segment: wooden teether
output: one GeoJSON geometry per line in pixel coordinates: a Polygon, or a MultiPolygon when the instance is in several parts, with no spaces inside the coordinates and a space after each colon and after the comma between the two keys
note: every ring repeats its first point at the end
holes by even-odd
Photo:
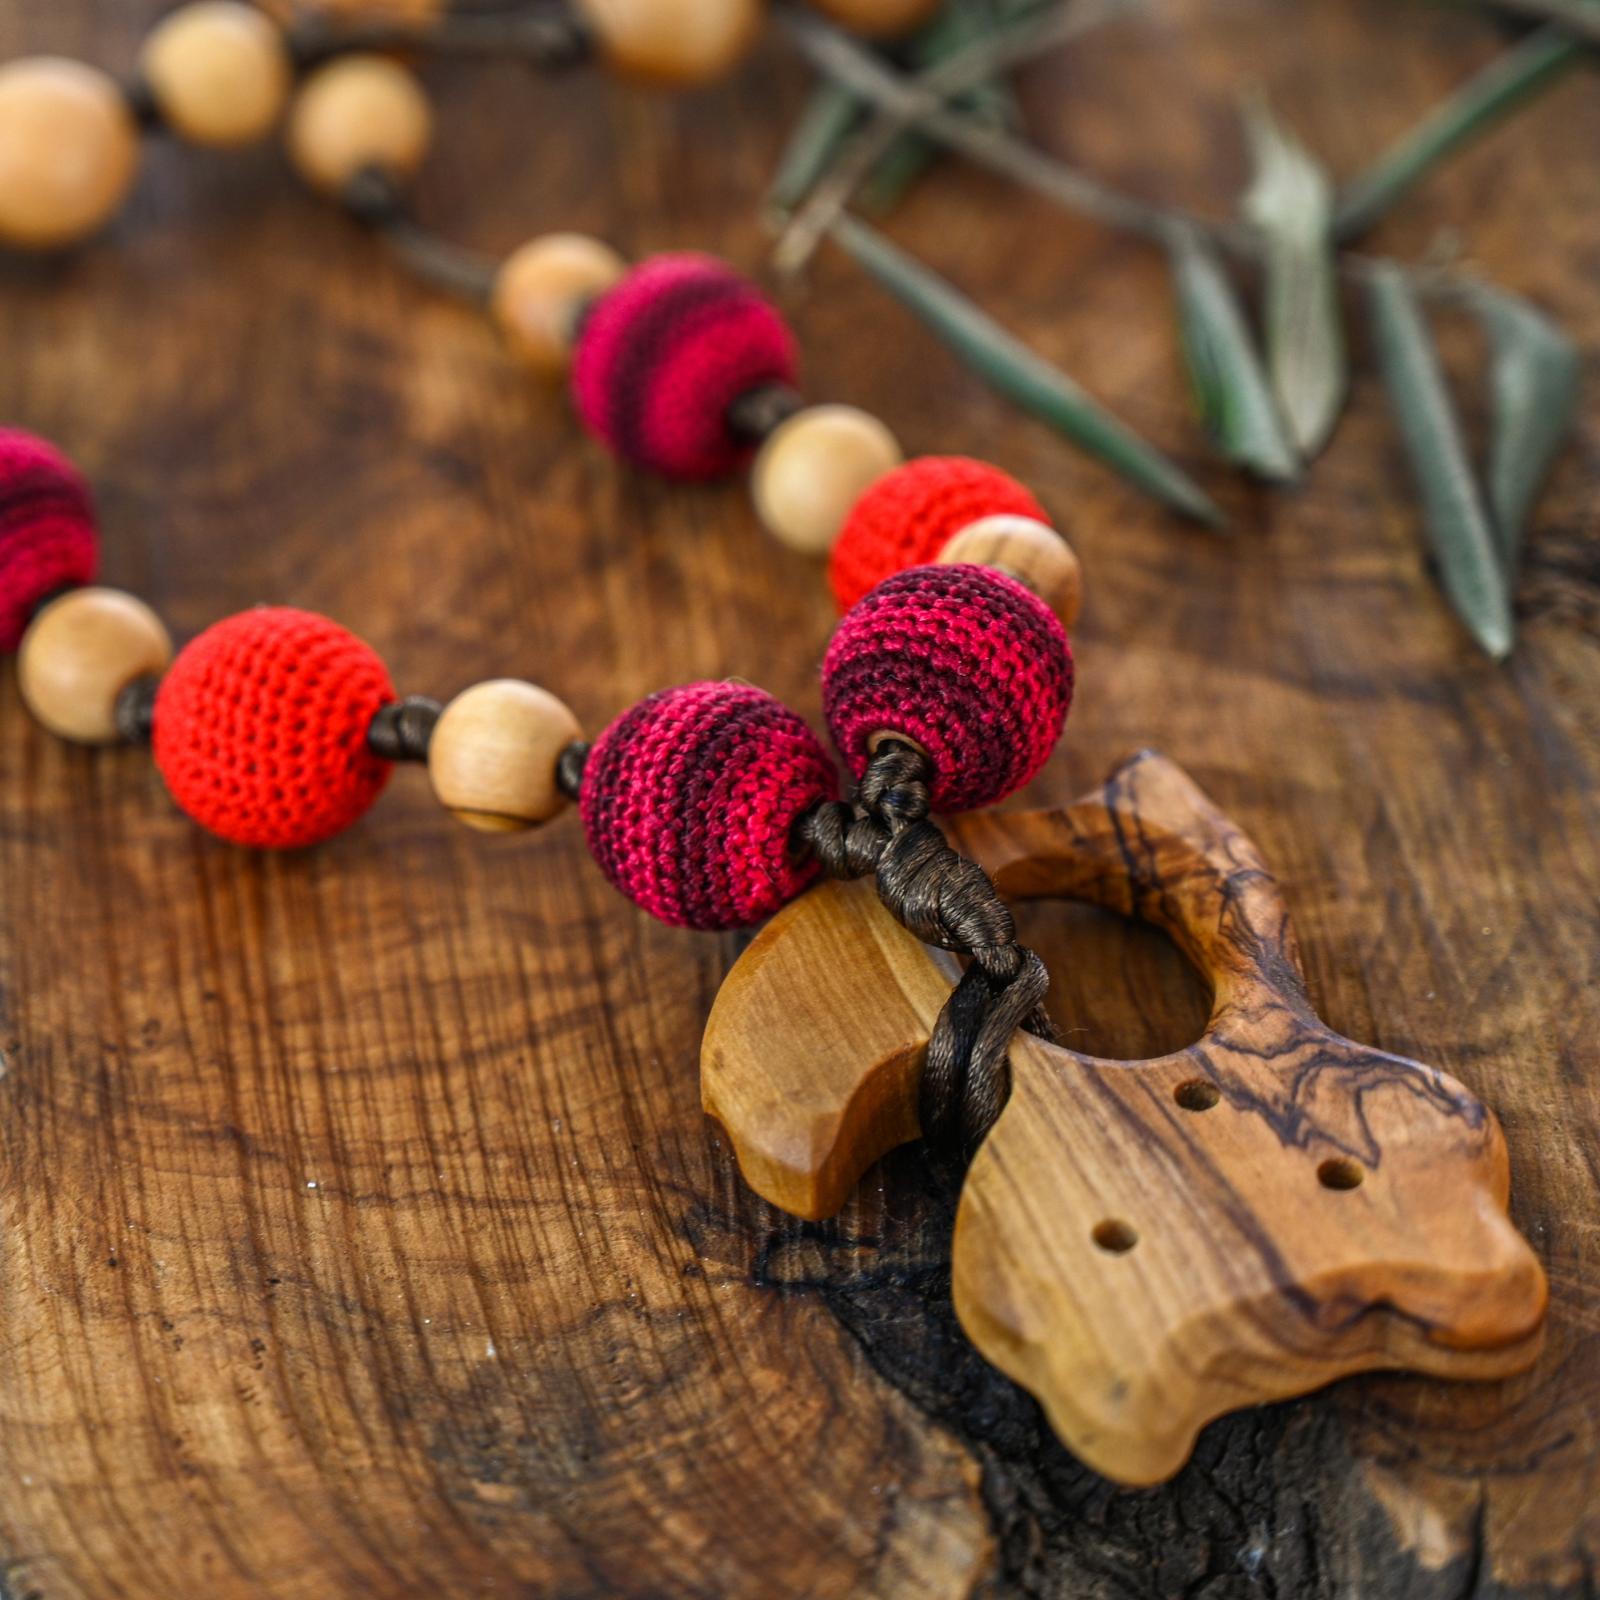
{"type": "MultiPolygon", "coordinates": [[[[1528,1366],[1537,1352],[1547,1290],[1541,1266],[1506,1216],[1510,1177],[1504,1140],[1493,1114],[1455,1079],[1422,1064],[1355,1044],[1324,1025],[1310,1006],[1280,890],[1250,842],[1173,762],[1148,752],[1123,765],[1100,790],[1065,810],[968,816],[949,828],[952,843],[987,868],[1008,898],[1078,897],[1163,927],[1211,983],[1215,1003],[1204,1035],[1189,1048],[1148,1062],[1103,1061],[1018,1033],[1011,1049],[1012,1097],[971,1165],[959,1206],[952,1259],[955,1305],[965,1330],[985,1356],[1038,1397],[1060,1437],[1093,1468],[1127,1484],[1160,1482],[1184,1464],[1202,1424],[1226,1411],[1307,1391],[1352,1371],[1397,1366],[1449,1377],[1497,1377],[1528,1366]]],[[[951,960],[918,944],[860,883],[822,885],[783,910],[740,957],[713,1006],[702,1051],[703,1104],[727,1131],[747,1181],[769,1201],[806,1218],[831,1214],[873,1159],[916,1135],[920,1054],[956,974],[951,960]]]]}

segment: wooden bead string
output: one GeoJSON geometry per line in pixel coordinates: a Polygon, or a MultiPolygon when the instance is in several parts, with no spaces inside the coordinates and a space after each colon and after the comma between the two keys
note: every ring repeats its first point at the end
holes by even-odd
{"type": "MultiPolygon", "coordinates": [[[[562,233],[533,240],[492,269],[428,234],[407,215],[402,185],[426,155],[433,115],[415,78],[391,58],[345,50],[349,38],[314,29],[284,36],[258,11],[230,0],[199,0],[164,19],[147,42],[136,87],[124,94],[89,68],[66,62],[22,62],[0,70],[0,239],[23,246],[59,246],[99,226],[132,180],[135,130],[164,125],[197,144],[236,145],[264,136],[280,115],[296,75],[312,68],[292,108],[286,142],[303,177],[384,233],[426,278],[486,305],[521,362],[544,374],[564,371],[591,307],[629,272],[626,261],[599,241],[562,233]],[[75,190],[24,181],[47,136],[89,149],[75,190]],[[5,145],[7,127],[28,136],[5,145]]],[[[929,1051],[923,1110],[928,1135],[971,1150],[1005,1102],[1007,1042],[1017,1026],[1050,1036],[1041,1001],[1048,979],[1036,956],[1016,944],[1013,922],[982,870],[950,850],[928,817],[930,757],[892,734],[881,741],[849,802],[817,802],[792,827],[793,848],[835,876],[875,875],[882,900],[922,939],[970,954],[969,970],[950,998],[929,1051]]],[[[497,833],[541,825],[582,794],[589,749],[569,708],[538,685],[500,679],[470,687],[446,705],[415,695],[376,705],[364,732],[364,749],[381,762],[426,762],[438,801],[467,826],[497,833]]],[[[42,725],[76,743],[146,742],[154,736],[158,687],[174,650],[164,626],[141,600],[91,585],[44,597],[20,646],[19,677],[24,700],[42,725]]],[[[750,488],[760,520],[785,544],[811,554],[827,553],[856,500],[904,461],[898,442],[880,421],[848,405],[809,406],[784,383],[760,383],[735,395],[720,418],[731,442],[755,452],[750,488]]],[[[570,66],[597,34],[606,54],[629,70],[690,78],[682,57],[668,73],[657,0],[578,0],[583,10],[518,20],[520,52],[544,67],[570,66]]],[[[1021,516],[986,516],[959,528],[936,560],[991,568],[1031,589],[1070,626],[1080,598],[1077,560],[1055,529],[1021,516]]],[[[508,46],[502,19],[473,19],[479,30],[434,35],[458,48],[508,46]]],[[[850,23],[908,16],[915,6],[817,1],[850,23]]],[[[698,68],[728,63],[702,35],[698,68]]],[[[746,3],[726,0],[725,18],[746,3]]]]}

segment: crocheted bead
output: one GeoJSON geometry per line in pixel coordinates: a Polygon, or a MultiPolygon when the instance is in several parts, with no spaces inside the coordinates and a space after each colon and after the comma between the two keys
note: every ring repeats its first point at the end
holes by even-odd
{"type": "Polygon", "coordinates": [[[943,545],[968,524],[990,515],[1009,514],[1049,522],[1045,511],[1027,489],[999,468],[965,457],[921,457],[885,475],[864,492],[853,507],[831,552],[829,577],[840,611],[846,611],[881,580],[902,569],[935,561],[943,545]]]}
{"type": "Polygon", "coordinates": [[[767,693],[746,684],[697,683],[651,695],[618,718],[595,743],[584,770],[579,801],[589,849],[609,881],[635,903],[669,924],[704,929],[742,927],[768,916],[801,891],[818,870],[814,860],[796,861],[789,836],[797,819],[815,804],[838,795],[834,765],[806,724],[767,693]]]}
{"type": "Polygon", "coordinates": [[[749,449],[730,431],[725,414],[736,397],[766,384],[792,384],[796,369],[795,341],[778,312],[743,278],[715,258],[693,253],[658,255],[635,268],[590,310],[575,351],[572,377],[575,405],[586,427],[626,461],[677,479],[705,479],[732,471],[745,459],[749,449]]]}
{"type": "Polygon", "coordinates": [[[966,564],[913,567],[885,580],[846,615],[833,636],[823,666],[824,711],[836,744],[857,778],[865,771],[874,734],[887,733],[912,741],[928,754],[934,771],[929,796],[934,810],[950,812],[996,803],[1029,781],[1040,771],[1059,738],[1071,701],[1074,677],[1072,653],[1060,622],[1042,601],[1014,580],[991,569],[966,564]]]}
{"type": "Polygon", "coordinates": [[[391,766],[368,750],[365,737],[375,711],[395,698],[387,671],[371,647],[326,618],[296,609],[263,607],[222,620],[198,636],[178,655],[156,695],[152,744],[156,762],[175,802],[197,822],[230,842],[257,848],[294,848],[324,841],[361,818],[385,785],[391,766]]]}
{"type": "Polygon", "coordinates": [[[22,431],[0,429],[0,650],[15,651],[39,602],[58,589],[92,581],[98,565],[98,538],[91,498],[85,481],[68,460],[45,441],[22,431]]]}

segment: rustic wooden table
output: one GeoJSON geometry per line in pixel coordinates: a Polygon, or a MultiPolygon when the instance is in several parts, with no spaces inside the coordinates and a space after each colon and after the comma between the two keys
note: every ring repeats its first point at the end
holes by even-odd
{"type": "MultiPolygon", "coordinates": [[[[599,880],[570,818],[537,835],[490,841],[447,823],[409,771],[362,827],[317,853],[264,859],[214,843],[177,816],[143,755],[71,751],[36,731],[0,680],[0,1594],[11,1600],[402,1596],[1440,1596],[1593,1591],[1600,1554],[1597,995],[1600,570],[1591,503],[1600,432],[1588,421],[1541,506],[1519,602],[1522,648],[1505,668],[1476,655],[1429,582],[1395,436],[1364,355],[1353,409],[1303,492],[1269,498],[1209,464],[1183,396],[1162,265],[1148,252],[952,166],[925,183],[894,230],[1199,472],[1241,524],[1232,543],[1184,530],[994,398],[833,253],[791,301],[812,390],[878,411],[912,448],[989,455],[1034,485],[1072,533],[1090,577],[1071,736],[1030,800],[1067,799],[1145,742],[1175,755],[1257,840],[1286,882],[1320,1009],[1347,1034],[1443,1065],[1498,1108],[1512,1146],[1516,1215],[1550,1270],[1548,1349],[1526,1378],[1482,1387],[1382,1376],[1216,1424],[1171,1486],[1123,1493],[1085,1472],[1046,1433],[1034,1405],[975,1357],[950,1316],[945,1261],[952,1200],[902,1151],[833,1224],[798,1225],[751,1199],[697,1105],[696,1043],[735,942],[668,930],[634,912],[599,880]]],[[[561,399],[530,388],[476,317],[432,295],[289,178],[276,151],[205,157],[156,142],[132,209],[105,241],[66,264],[0,266],[0,416],[59,439],[99,485],[111,580],[151,597],[183,635],[254,601],[291,601],[336,615],[375,643],[405,689],[441,694],[495,673],[550,682],[593,728],[653,686],[745,674],[812,714],[831,607],[815,568],[760,536],[738,488],[674,489],[623,472],[578,434],[561,399]]],[[[1165,0],[1032,74],[1026,101],[1042,140],[1145,194],[1224,210],[1243,177],[1232,97],[1258,80],[1338,171],[1349,174],[1500,43],[1482,18],[1362,0],[1165,0]]],[[[764,252],[755,204],[807,78],[774,41],[733,84],[677,101],[497,66],[434,71],[442,127],[421,203],[450,235],[500,250],[550,226],[592,229],[633,253],[692,243],[755,266],[764,252]]],[[[1423,188],[1374,245],[1415,256],[1451,227],[1490,271],[1600,346],[1600,102],[1576,79],[1423,188]]],[[[1205,999],[1164,940],[1089,912],[1047,906],[1024,917],[1055,968],[1054,1009],[1081,1048],[1138,1056],[1194,1036],[1205,999]]],[[[0,11],[0,55],[53,48],[122,67],[159,0],[15,0],[0,11]]],[[[1451,357],[1468,378],[1478,349],[1457,329],[1451,357]]]]}

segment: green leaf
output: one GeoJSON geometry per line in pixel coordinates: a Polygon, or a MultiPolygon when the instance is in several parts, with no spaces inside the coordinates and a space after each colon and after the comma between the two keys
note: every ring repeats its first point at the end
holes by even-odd
{"type": "Polygon", "coordinates": [[[1335,212],[1335,235],[1345,244],[1359,237],[1381,217],[1401,195],[1439,163],[1580,63],[1593,47],[1551,24],[1530,34],[1502,54],[1437,107],[1345,188],[1335,212]]]}
{"type": "Polygon", "coordinates": [[[1286,435],[1272,390],[1231,282],[1215,249],[1196,228],[1179,225],[1172,230],[1169,248],[1177,293],[1181,338],[1192,385],[1204,424],[1222,454],[1263,479],[1287,483],[1298,476],[1298,458],[1286,435]]]}
{"type": "Polygon", "coordinates": [[[827,169],[861,116],[861,103],[851,91],[828,80],[815,88],[790,136],[764,201],[770,212],[784,218],[796,208],[827,169]]]}
{"type": "Polygon", "coordinates": [[[1186,474],[1091,397],[1074,382],[1003,329],[950,284],[857,218],[842,214],[831,228],[834,239],[890,292],[917,314],[965,363],[1022,408],[1042,418],[1136,486],[1178,512],[1219,530],[1225,524],[1221,511],[1186,474]]]}
{"type": "Polygon", "coordinates": [[[1523,531],[1535,500],[1562,443],[1574,422],[1578,398],[1580,361],[1576,346],[1555,323],[1525,300],[1483,284],[1474,284],[1467,292],[1467,303],[1488,331],[1491,342],[1492,429],[1487,478],[1502,562],[1509,579],[1514,580],[1523,531]]]}
{"type": "Polygon", "coordinates": [[[1426,524],[1447,596],[1482,648],[1497,660],[1509,654],[1514,638],[1507,582],[1500,563],[1494,530],[1482,500],[1429,330],[1405,274],[1394,263],[1382,262],[1373,267],[1367,282],[1367,295],[1382,372],[1423,504],[1426,524]]]}
{"type": "Polygon", "coordinates": [[[1270,380],[1292,443],[1304,459],[1314,458],[1330,436],[1347,392],[1347,369],[1331,226],[1333,187],[1327,173],[1295,137],[1278,124],[1262,100],[1253,99],[1245,106],[1245,122],[1255,169],[1254,181],[1243,199],[1243,212],[1264,239],[1265,339],[1270,380]]]}

